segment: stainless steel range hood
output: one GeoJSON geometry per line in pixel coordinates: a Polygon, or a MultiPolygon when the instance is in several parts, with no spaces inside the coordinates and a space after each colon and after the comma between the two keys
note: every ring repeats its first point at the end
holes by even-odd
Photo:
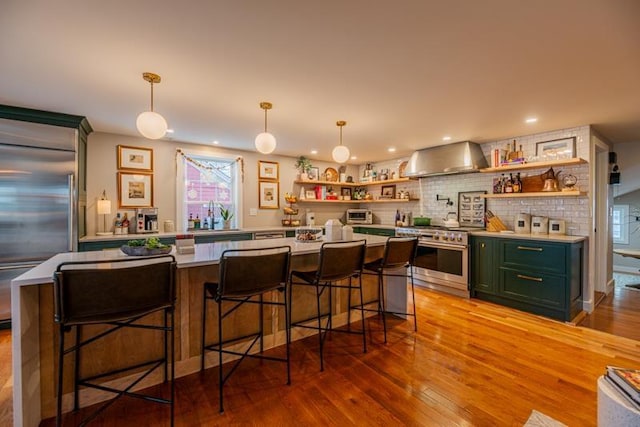
{"type": "Polygon", "coordinates": [[[416,151],[412,154],[405,171],[405,176],[412,177],[423,177],[428,176],[452,174],[476,172],[480,169],[488,167],[488,165],[481,148],[478,144],[470,141],[465,141],[445,145],[428,148],[416,151]]]}

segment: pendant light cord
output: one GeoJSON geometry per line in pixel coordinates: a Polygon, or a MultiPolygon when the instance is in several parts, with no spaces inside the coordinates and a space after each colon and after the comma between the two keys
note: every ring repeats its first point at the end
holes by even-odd
{"type": "Polygon", "coordinates": [[[265,108],[264,111],[265,117],[264,132],[267,133],[267,110],[269,109],[265,108]]]}
{"type": "Polygon", "coordinates": [[[154,84],[152,79],[150,82],[151,88],[151,106],[150,111],[153,112],[154,110],[153,106],[154,104],[154,92],[153,88],[154,84]]]}

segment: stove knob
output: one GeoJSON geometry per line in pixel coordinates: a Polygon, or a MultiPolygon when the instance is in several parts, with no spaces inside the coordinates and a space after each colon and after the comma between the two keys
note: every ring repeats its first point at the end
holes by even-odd
{"type": "Polygon", "coordinates": [[[439,240],[440,238],[439,232],[436,231],[434,235],[433,236],[433,240],[439,240]]]}
{"type": "Polygon", "coordinates": [[[457,240],[458,242],[462,242],[463,241],[463,237],[461,233],[460,232],[457,236],[457,240]]]}
{"type": "Polygon", "coordinates": [[[449,240],[449,238],[447,234],[445,232],[442,236],[442,240],[447,241],[449,240]]]}

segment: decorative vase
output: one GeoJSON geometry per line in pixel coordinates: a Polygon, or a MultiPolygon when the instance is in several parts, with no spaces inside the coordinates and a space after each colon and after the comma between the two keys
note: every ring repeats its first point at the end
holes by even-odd
{"type": "Polygon", "coordinates": [[[227,230],[231,228],[231,220],[229,219],[227,220],[223,220],[223,229],[227,230]]]}
{"type": "Polygon", "coordinates": [[[308,174],[303,172],[301,173],[300,174],[300,180],[303,181],[307,181],[308,179],[308,174]]]}

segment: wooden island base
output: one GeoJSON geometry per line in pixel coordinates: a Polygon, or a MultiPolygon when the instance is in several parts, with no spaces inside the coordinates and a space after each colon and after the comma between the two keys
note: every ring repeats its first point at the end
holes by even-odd
{"type": "MultiPolygon", "coordinates": [[[[53,322],[53,292],[51,283],[42,283],[37,286],[19,286],[20,321],[16,325],[22,330],[21,339],[14,338],[14,350],[21,354],[21,381],[16,381],[14,392],[14,403],[17,425],[37,426],[40,420],[55,416],[56,396],[58,326],[53,322]]],[[[204,282],[218,277],[218,264],[181,266],[178,258],[175,346],[175,358],[176,378],[187,375],[200,370],[201,324],[204,282]]],[[[158,357],[163,349],[162,334],[156,331],[132,330],[124,329],[93,343],[82,350],[81,375],[90,375],[132,365],[158,357]]],[[[258,330],[258,306],[246,305],[224,321],[224,340],[245,335],[258,330]]],[[[265,327],[264,348],[268,349],[285,344],[285,313],[282,307],[265,307],[265,327]]],[[[315,288],[295,287],[292,300],[294,321],[314,318],[316,311],[315,288]]],[[[73,356],[65,357],[63,412],[71,411],[73,402],[73,356]]],[[[347,321],[347,290],[334,290],[333,327],[345,325],[347,321]]],[[[315,269],[318,259],[318,253],[294,253],[291,269],[315,269]]],[[[80,396],[81,408],[111,398],[113,394],[91,389],[81,389],[80,396]]],[[[208,304],[206,343],[217,342],[217,304],[208,304]]],[[[399,277],[388,296],[396,307],[406,305],[406,281],[399,277]]],[[[377,277],[363,274],[364,300],[369,301],[377,297],[377,277]]],[[[136,391],[162,382],[162,370],[159,369],[136,386],[136,391]]],[[[367,261],[382,255],[384,238],[380,238],[367,248],[367,261]]],[[[108,384],[115,387],[130,382],[130,377],[138,378],[129,371],[127,376],[110,378],[108,384]]],[[[292,341],[314,334],[313,330],[293,328],[292,341]]],[[[84,326],[82,336],[90,336],[105,328],[104,326],[84,326]]],[[[218,365],[217,353],[208,353],[205,366],[210,367],[218,365]]],[[[360,310],[352,310],[351,319],[359,329],[360,310]]],[[[284,298],[279,292],[272,292],[268,298],[284,298]]],[[[73,342],[73,333],[66,338],[69,347],[73,342]]],[[[152,314],[160,324],[162,314],[152,314]]],[[[359,300],[358,292],[353,291],[353,301],[359,300]]],[[[247,343],[239,343],[237,348],[243,348],[247,343]]],[[[225,362],[233,359],[225,355],[225,362]]]]}

